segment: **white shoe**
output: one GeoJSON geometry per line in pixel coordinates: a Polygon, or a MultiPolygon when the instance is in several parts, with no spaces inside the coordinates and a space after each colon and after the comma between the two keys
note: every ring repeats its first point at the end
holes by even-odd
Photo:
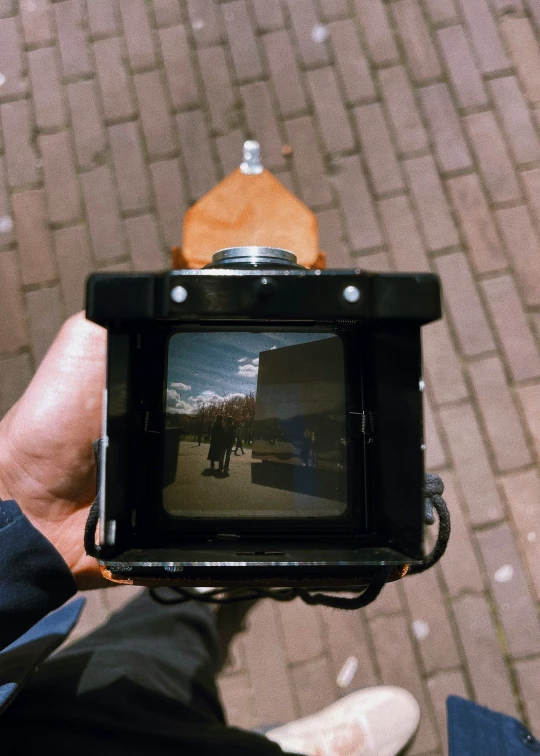
{"type": "Polygon", "coordinates": [[[405,746],[417,730],[420,718],[419,706],[412,694],[401,688],[386,686],[379,686],[351,693],[318,713],[269,731],[266,736],[280,745],[283,750],[308,756],[396,756],[405,746]]]}

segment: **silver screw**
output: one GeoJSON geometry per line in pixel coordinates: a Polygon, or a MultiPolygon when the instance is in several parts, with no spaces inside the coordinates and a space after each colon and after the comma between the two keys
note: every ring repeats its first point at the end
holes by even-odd
{"type": "Polygon", "coordinates": [[[420,392],[423,392],[425,389],[425,383],[423,379],[422,378],[419,382],[419,388],[420,392]]]}
{"type": "Polygon", "coordinates": [[[359,301],[361,294],[360,290],[355,286],[350,285],[346,287],[343,292],[343,296],[346,301],[350,303],[355,303],[359,301]]]}
{"type": "Polygon", "coordinates": [[[174,287],[171,291],[171,298],[174,302],[178,303],[182,303],[187,300],[188,293],[186,289],[182,286],[179,285],[174,287]]]}

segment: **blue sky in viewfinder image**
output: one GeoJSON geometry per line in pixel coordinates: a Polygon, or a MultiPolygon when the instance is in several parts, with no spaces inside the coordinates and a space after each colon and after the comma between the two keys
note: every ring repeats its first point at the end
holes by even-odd
{"type": "Polygon", "coordinates": [[[168,378],[167,382],[169,411],[184,412],[195,412],[198,399],[209,399],[213,395],[224,397],[233,394],[246,394],[256,391],[259,353],[268,350],[323,339],[333,335],[329,333],[299,333],[207,332],[187,333],[172,334],[169,343],[168,378]]]}

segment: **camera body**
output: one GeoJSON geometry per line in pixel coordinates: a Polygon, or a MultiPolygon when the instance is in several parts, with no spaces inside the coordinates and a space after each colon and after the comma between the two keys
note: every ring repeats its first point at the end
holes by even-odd
{"type": "Polygon", "coordinates": [[[108,329],[107,391],[98,492],[100,511],[99,546],[103,573],[112,580],[145,584],[338,587],[365,585],[381,565],[395,566],[395,577],[423,559],[424,481],[420,326],[441,317],[439,279],[431,274],[372,273],[359,270],[307,270],[295,264],[295,256],[282,250],[249,247],[220,251],[207,268],[159,273],[92,274],[87,285],[87,317],[108,329]]]}

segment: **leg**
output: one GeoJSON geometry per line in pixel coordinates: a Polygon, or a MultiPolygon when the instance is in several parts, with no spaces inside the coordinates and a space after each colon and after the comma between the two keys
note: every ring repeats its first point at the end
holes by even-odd
{"type": "Polygon", "coordinates": [[[5,754],[20,756],[35,752],[44,742],[59,756],[75,753],[79,756],[96,755],[138,756],[193,753],[203,756],[249,754],[267,756],[281,753],[278,747],[261,736],[227,728],[217,692],[214,675],[219,662],[217,636],[214,614],[207,606],[195,602],[179,605],[165,606],[158,604],[145,592],[110,619],[106,625],[49,659],[40,669],[3,716],[1,722],[4,743],[15,743],[17,747],[5,754]]]}

